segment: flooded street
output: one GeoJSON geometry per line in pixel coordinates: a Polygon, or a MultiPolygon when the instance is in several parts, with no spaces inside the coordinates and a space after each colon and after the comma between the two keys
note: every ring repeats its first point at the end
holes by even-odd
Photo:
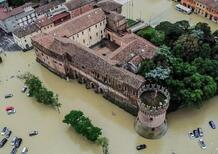
{"type": "MultiPolygon", "coordinates": [[[[206,18],[200,16],[193,13],[191,15],[187,15],[176,10],[175,7],[176,3],[171,0],[129,0],[129,2],[125,3],[123,7],[123,15],[124,15],[129,18],[136,19],[141,19],[147,22],[153,26],[157,25],[158,23],[162,21],[169,21],[173,23],[180,20],[188,20],[191,24],[191,25],[195,24],[199,22],[204,22],[208,23],[213,31],[218,30],[218,24],[215,23],[206,18]]],[[[116,0],[121,2],[127,2],[124,0],[116,0]]]]}
{"type": "MultiPolygon", "coordinates": [[[[208,120],[214,120],[218,127],[218,97],[212,98],[204,107],[199,110],[190,110],[186,109],[168,115],[169,130],[165,136],[159,140],[148,140],[138,136],[133,127],[134,117],[106,100],[102,96],[95,93],[91,90],[87,90],[84,85],[78,84],[76,80],[68,82],[62,79],[50,72],[35,61],[35,57],[34,52],[9,52],[7,56],[3,56],[4,63],[0,64],[0,128],[7,125],[13,132],[10,141],[15,135],[24,139],[21,148],[25,146],[29,148],[29,154],[101,154],[101,148],[82,137],[76,133],[66,125],[62,123],[64,115],[73,109],[77,109],[81,110],[91,119],[93,124],[103,129],[103,135],[109,138],[110,154],[172,154],[173,151],[177,154],[218,154],[218,129],[212,130],[208,124],[208,120]],[[38,76],[47,87],[59,95],[59,99],[62,105],[60,114],[53,109],[38,103],[24,94],[20,91],[24,83],[16,78],[11,76],[23,73],[28,71],[38,76]],[[189,139],[187,133],[200,126],[203,130],[205,135],[204,139],[207,145],[207,150],[201,150],[196,139],[189,139]],[[17,113],[13,115],[8,116],[4,110],[7,105],[13,105],[16,109],[17,113]],[[143,143],[147,144],[147,149],[140,151],[135,150],[136,145],[143,143]],[[28,132],[35,129],[39,131],[39,136],[28,137],[28,132]],[[11,92],[15,96],[8,99],[4,99],[4,95],[11,92]]],[[[4,147],[0,149],[0,154],[8,154],[12,149],[8,142],[4,147]]],[[[0,139],[4,138],[0,135],[0,139]]],[[[20,147],[19,154],[21,149],[20,147]]]]}

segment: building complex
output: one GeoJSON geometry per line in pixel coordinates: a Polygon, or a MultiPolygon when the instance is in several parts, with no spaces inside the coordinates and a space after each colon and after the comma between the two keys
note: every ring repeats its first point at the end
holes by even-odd
{"type": "Polygon", "coordinates": [[[217,23],[218,23],[218,1],[216,0],[181,0],[181,4],[187,7],[192,9],[195,13],[205,17],[217,23]]]}
{"type": "Polygon", "coordinates": [[[55,27],[51,30],[47,32],[38,34],[31,38],[36,54],[36,60],[41,64],[51,71],[64,78],[69,79],[78,79],[79,82],[86,84],[86,87],[94,89],[98,93],[102,93],[104,97],[127,111],[135,115],[141,110],[136,121],[135,127],[137,131],[141,135],[148,138],[158,138],[166,133],[166,125],[165,116],[168,105],[169,94],[166,90],[156,85],[146,86],[146,82],[144,78],[136,74],[140,66],[141,62],[147,59],[151,59],[155,55],[157,48],[149,42],[133,33],[127,32],[127,21],[125,17],[119,14],[120,10],[119,6],[104,5],[104,7],[97,6],[93,9],[69,20],[55,27]],[[145,107],[140,103],[144,102],[141,98],[146,88],[150,91],[162,90],[166,96],[163,102],[155,106],[151,104],[147,106],[148,112],[143,109],[145,107]]]}

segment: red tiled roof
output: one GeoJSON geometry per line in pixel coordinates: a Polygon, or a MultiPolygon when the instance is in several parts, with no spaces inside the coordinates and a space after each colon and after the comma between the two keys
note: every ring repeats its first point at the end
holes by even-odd
{"type": "Polygon", "coordinates": [[[95,24],[100,22],[106,18],[106,17],[103,11],[99,8],[98,8],[85,13],[79,16],[67,21],[64,23],[58,26],[51,32],[50,33],[51,35],[60,36],[64,36],[69,37],[90,27],[95,24]]]}
{"type": "Polygon", "coordinates": [[[41,28],[48,25],[53,23],[53,21],[49,18],[46,16],[43,17],[35,21],[36,25],[40,28],[41,28]]]}
{"type": "Polygon", "coordinates": [[[72,0],[63,4],[67,7],[69,11],[73,10],[85,5],[93,2],[95,0],[72,0]]]}
{"type": "Polygon", "coordinates": [[[51,18],[51,19],[53,22],[58,20],[67,16],[70,16],[70,13],[66,12],[64,12],[59,14],[58,14],[52,17],[51,18]]]}

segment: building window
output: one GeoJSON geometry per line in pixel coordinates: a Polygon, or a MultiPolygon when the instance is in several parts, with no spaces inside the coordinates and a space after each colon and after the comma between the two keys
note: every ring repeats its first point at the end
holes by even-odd
{"type": "Polygon", "coordinates": [[[98,36],[98,32],[97,31],[96,36],[98,36]]]}
{"type": "Polygon", "coordinates": [[[155,128],[152,128],[152,131],[155,131],[155,128]]]}
{"type": "Polygon", "coordinates": [[[97,29],[97,24],[95,26],[97,29]]]}
{"type": "Polygon", "coordinates": [[[90,41],[92,39],[91,35],[90,37],[90,41]]]}
{"type": "Polygon", "coordinates": [[[91,28],[89,28],[89,31],[91,31],[91,28]]]}
{"type": "Polygon", "coordinates": [[[26,39],[23,41],[27,42],[26,39]]]}
{"type": "Polygon", "coordinates": [[[77,37],[79,37],[79,34],[77,34],[77,37]]]}
{"type": "Polygon", "coordinates": [[[84,35],[84,32],[82,30],[82,35],[84,35]]]}
{"type": "Polygon", "coordinates": [[[150,121],[153,121],[153,118],[151,116],[150,121]]]}
{"type": "Polygon", "coordinates": [[[83,43],[85,43],[85,39],[83,39],[83,43]]]}
{"type": "Polygon", "coordinates": [[[100,27],[102,25],[101,21],[100,23],[100,27]]]}
{"type": "Polygon", "coordinates": [[[101,31],[101,35],[103,33],[102,29],[101,31]]]}

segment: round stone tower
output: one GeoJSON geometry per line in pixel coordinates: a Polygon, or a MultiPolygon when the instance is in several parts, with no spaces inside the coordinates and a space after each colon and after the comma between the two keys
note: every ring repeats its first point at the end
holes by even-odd
{"type": "Polygon", "coordinates": [[[167,89],[159,85],[153,84],[148,84],[143,86],[142,86],[138,93],[138,106],[139,108],[138,115],[134,123],[137,133],[142,136],[149,139],[155,139],[159,138],[165,134],[167,130],[166,113],[166,111],[169,105],[170,95],[167,89]]]}

